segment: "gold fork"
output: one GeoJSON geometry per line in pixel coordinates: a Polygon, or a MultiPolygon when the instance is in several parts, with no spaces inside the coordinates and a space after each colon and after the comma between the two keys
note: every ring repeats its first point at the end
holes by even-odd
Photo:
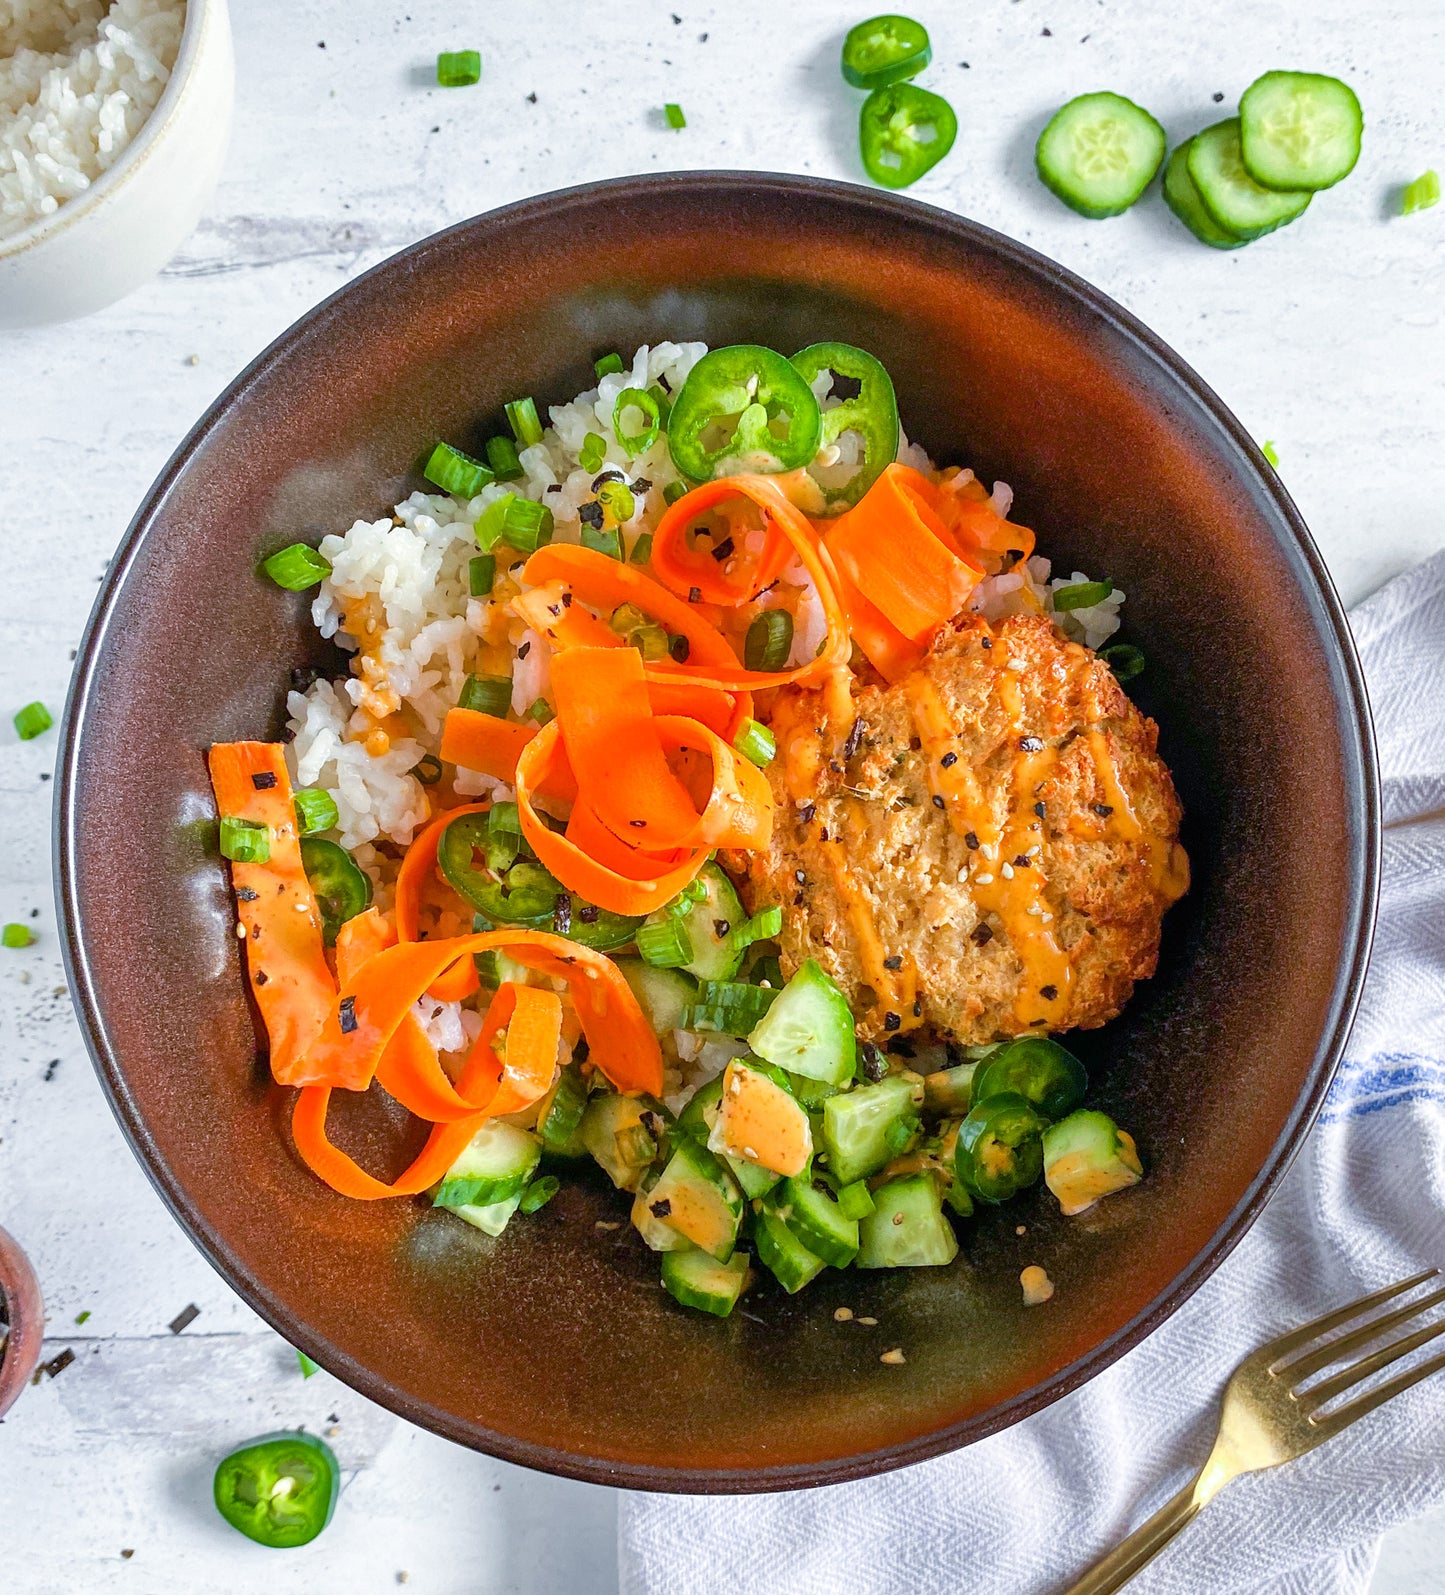
{"type": "Polygon", "coordinates": [[[1379,1291],[1264,1344],[1242,1361],[1231,1376],[1222,1400],[1218,1434],[1207,1462],[1191,1482],[1071,1587],[1066,1595],[1111,1595],[1136,1574],[1234,1478],[1294,1460],[1445,1365],[1445,1354],[1435,1356],[1345,1403],[1324,1411],[1330,1401],[1445,1332],[1445,1317],[1404,1334],[1320,1381],[1306,1385],[1310,1378],[1445,1300],[1445,1286],[1380,1316],[1367,1317],[1374,1309],[1440,1275],[1431,1269],[1379,1291]],[[1351,1324],[1357,1326],[1312,1348],[1313,1342],[1351,1324]]]}

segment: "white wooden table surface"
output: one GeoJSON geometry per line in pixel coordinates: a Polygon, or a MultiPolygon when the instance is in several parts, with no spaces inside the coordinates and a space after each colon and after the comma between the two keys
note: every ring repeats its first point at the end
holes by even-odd
{"type": "MultiPolygon", "coordinates": [[[[18,744],[8,714],[35,697],[58,709],[96,585],[135,505],[192,420],[243,364],[315,301],[399,247],[448,223],[520,197],[615,174],[707,166],[797,170],[856,181],[855,96],[835,68],[841,32],[854,16],[820,0],[775,5],[668,0],[512,0],[506,7],[439,0],[235,0],[238,118],[225,177],[205,223],[164,275],[109,312],[69,326],[0,336],[0,502],[6,506],[0,609],[0,920],[31,920],[35,947],[0,953],[0,1219],[30,1251],[47,1294],[51,1356],[71,1346],[76,1362],[25,1395],[0,1430],[0,1587],[22,1593],[382,1591],[402,1579],[427,1594],[604,1592],[615,1586],[613,1496],[481,1459],[394,1420],[323,1373],[303,1382],[291,1351],[221,1282],[172,1222],[121,1139],[89,1067],[62,981],[50,886],[50,795],[56,735],[18,744]],[[248,1545],[219,1521],[208,1500],[216,1456],[261,1430],[297,1424],[331,1432],[348,1476],[334,1527],[311,1548],[282,1557],[248,1545]],[[479,88],[437,90],[432,69],[437,50],[474,46],[486,59],[479,88]],[[687,130],[664,129],[663,102],[683,104],[687,130]],[[179,1336],[166,1324],[191,1302],[201,1315],[179,1336]]],[[[1202,372],[1260,440],[1268,437],[1348,603],[1445,542],[1445,211],[1392,219],[1396,186],[1445,159],[1445,14],[1437,0],[1222,0],[1191,8],[1141,0],[974,0],[910,5],[933,29],[936,62],[923,81],[952,98],[962,124],[955,153],[914,192],[1014,235],[1068,264],[1136,312],[1202,372]],[[1367,109],[1365,154],[1355,175],[1287,232],[1233,255],[1195,245],[1153,196],[1125,218],[1097,225],[1072,217],[1033,180],[1031,144],[1048,111],[1075,93],[1106,86],[1146,102],[1177,137],[1220,117],[1258,71],[1283,64],[1337,72],[1353,81],[1367,109]]],[[[1445,1525],[1425,1523],[1391,1536],[1374,1587],[1395,1595],[1445,1589],[1445,1525]]]]}

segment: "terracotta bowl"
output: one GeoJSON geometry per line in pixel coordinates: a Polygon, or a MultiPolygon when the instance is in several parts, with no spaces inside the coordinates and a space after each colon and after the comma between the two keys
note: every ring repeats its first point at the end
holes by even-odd
{"type": "MultiPolygon", "coordinates": [[[[245,371],[187,438],[147,498],[114,561],[76,669],[59,792],[59,883],[74,993],[101,1078],[137,1154],[181,1223],[227,1280],[287,1338],[375,1400],[454,1440],[530,1466],[628,1487],[757,1491],[840,1480],[928,1457],[1014,1423],[1089,1378],[1164,1321],[1246,1232],[1308,1130],[1332,1076],[1362,980],[1376,889],[1377,788],[1365,694],[1338,601],[1298,512],[1240,425],[1196,376],[1122,309],[1047,259],[966,220],[879,192],[799,178],[713,173],[632,179],[541,198],[466,223],[404,251],[311,312],[245,371]],[[587,386],[596,354],[664,338],[762,342],[787,351],[830,337],[871,348],[893,373],[906,430],[935,456],[1010,482],[1044,550],[1127,588],[1129,633],[1151,660],[1138,691],[1183,793],[1196,886],[1168,920],[1161,968],[1118,1022],[1082,1040],[1097,1101],[1135,1132],[1151,1173],[1143,1185],[1071,1221],[1042,1193],[966,1225],[961,1260],[951,1269],[833,1274],[794,1300],[764,1285],[725,1323],[678,1309],[658,1287],[656,1263],[625,1225],[625,1203],[602,1185],[571,1180],[550,1207],[495,1242],[412,1201],[356,1204],[332,1195],[297,1162],[286,1136],[289,1095],[267,1084],[243,981],[202,752],[214,740],[279,735],[288,669],[337,663],[309,626],[307,602],[257,577],[258,560],[281,545],[381,513],[413,486],[417,456],[438,436],[478,446],[519,392],[557,403],[587,386]],[[1039,1262],[1058,1284],[1047,1310],[1024,1309],[1017,1274],[1039,1262]],[[834,1324],[837,1305],[879,1318],[873,1333],[834,1324]],[[879,1364],[890,1345],[906,1347],[906,1367],[879,1364]]],[[[346,1127],[379,1160],[390,1127],[380,1112],[346,1127]]]]}

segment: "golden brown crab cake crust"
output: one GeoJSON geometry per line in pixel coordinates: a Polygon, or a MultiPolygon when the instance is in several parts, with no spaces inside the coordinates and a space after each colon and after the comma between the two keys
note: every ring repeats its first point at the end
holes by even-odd
{"type": "Polygon", "coordinates": [[[854,694],[857,722],[842,747],[827,726],[823,693],[785,688],[769,712],[780,752],[768,770],[777,810],[771,846],[749,856],[745,896],[751,911],[773,902],[783,906],[782,961],[785,974],[814,957],[847,994],[867,1040],[925,1027],[969,1045],[1023,1033],[1100,1026],[1120,1011],[1137,981],[1155,970],[1163,912],[1188,886],[1188,863],[1177,839],[1181,810],[1168,769],[1157,755],[1157,728],[1123,692],[1108,666],[1041,616],[1014,616],[995,625],[967,617],[945,627],[918,668],[893,686],[865,686],[854,694]]]}

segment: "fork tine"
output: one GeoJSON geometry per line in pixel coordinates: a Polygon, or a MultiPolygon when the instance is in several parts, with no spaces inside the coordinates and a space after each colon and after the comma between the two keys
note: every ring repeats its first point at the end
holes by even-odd
{"type": "Polygon", "coordinates": [[[1296,1389],[1303,1380],[1333,1363],[1342,1360],[1345,1355],[1368,1344],[1396,1325],[1417,1317],[1430,1308],[1445,1299],[1445,1286],[1422,1298],[1369,1321],[1350,1333],[1336,1338],[1318,1348],[1271,1370],[1285,1376],[1296,1389]]]}
{"type": "Polygon", "coordinates": [[[1352,1321],[1368,1310],[1398,1296],[1438,1275],[1439,1269],[1432,1268],[1316,1319],[1298,1329],[1280,1336],[1259,1350],[1270,1353],[1272,1370],[1291,1353],[1323,1334],[1352,1321]]]}
{"type": "Polygon", "coordinates": [[[1366,1393],[1331,1413],[1312,1420],[1328,1438],[1430,1375],[1445,1368],[1445,1352],[1425,1362],[1404,1372],[1380,1387],[1366,1393]]]}
{"type": "Polygon", "coordinates": [[[1316,1411],[1325,1403],[1445,1332],[1445,1318],[1398,1339],[1347,1368],[1303,1392],[1300,1397],[1310,1412],[1316,1411]]]}

